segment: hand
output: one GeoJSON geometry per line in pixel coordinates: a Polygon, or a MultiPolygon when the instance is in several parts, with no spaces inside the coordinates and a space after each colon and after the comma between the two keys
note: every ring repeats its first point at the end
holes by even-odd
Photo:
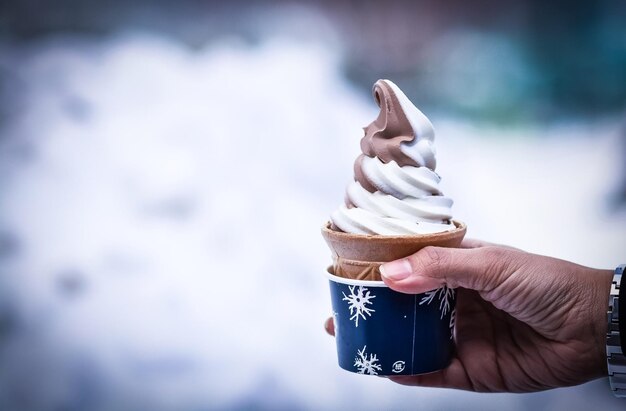
{"type": "MultiPolygon", "coordinates": [[[[394,290],[413,294],[422,293],[445,285],[457,289],[457,304],[455,338],[457,349],[456,356],[446,369],[425,375],[388,377],[393,381],[408,385],[453,388],[485,392],[528,392],[578,384],[606,375],[605,339],[608,299],[612,278],[612,271],[587,268],[570,262],[524,252],[513,248],[494,245],[467,239],[459,249],[428,247],[407,258],[384,264],[382,268],[384,282],[394,290]]],[[[332,318],[326,322],[327,331],[333,335],[332,318]]]]}

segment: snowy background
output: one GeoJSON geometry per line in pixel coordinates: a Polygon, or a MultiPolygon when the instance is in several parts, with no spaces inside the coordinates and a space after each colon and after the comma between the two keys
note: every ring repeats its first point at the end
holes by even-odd
{"type": "MultiPolygon", "coordinates": [[[[333,339],[325,334],[322,326],[331,309],[324,273],[331,256],[319,233],[320,225],[341,201],[359,148],[360,128],[376,117],[377,109],[367,91],[347,80],[343,69],[345,50],[331,41],[334,35],[306,38],[268,32],[252,44],[230,36],[196,47],[151,30],[117,30],[102,37],[59,34],[22,43],[0,42],[1,101],[0,120],[0,409],[14,410],[403,409],[448,410],[621,409],[623,404],[611,396],[606,378],[576,387],[525,395],[487,394],[398,386],[383,379],[346,373],[337,366],[333,339]]],[[[626,211],[611,201],[622,185],[625,121],[619,116],[564,120],[547,124],[488,125],[424,109],[435,125],[443,192],[455,199],[455,215],[469,225],[468,236],[502,243],[596,267],[611,268],[625,261],[626,211]]],[[[408,95],[419,104],[419,95],[408,95]]]]}

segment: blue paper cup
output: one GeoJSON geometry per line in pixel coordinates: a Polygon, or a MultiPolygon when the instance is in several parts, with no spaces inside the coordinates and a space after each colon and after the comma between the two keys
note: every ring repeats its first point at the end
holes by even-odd
{"type": "Polygon", "coordinates": [[[456,295],[455,290],[445,287],[425,293],[415,295],[400,293],[392,290],[381,281],[368,281],[356,280],[334,276],[331,266],[328,271],[335,328],[335,333],[339,367],[354,373],[385,376],[424,374],[448,367],[454,352],[453,329],[454,328],[456,295]]]}

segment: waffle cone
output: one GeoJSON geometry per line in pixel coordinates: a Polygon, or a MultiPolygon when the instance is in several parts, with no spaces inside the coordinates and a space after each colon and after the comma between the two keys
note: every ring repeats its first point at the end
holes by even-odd
{"type": "Polygon", "coordinates": [[[463,222],[453,221],[457,228],[455,230],[430,234],[392,236],[351,234],[332,229],[330,221],[322,227],[322,234],[333,254],[333,274],[341,277],[360,280],[381,281],[379,266],[383,263],[406,257],[427,246],[448,247],[452,248],[459,247],[465,235],[467,227],[463,222]]]}

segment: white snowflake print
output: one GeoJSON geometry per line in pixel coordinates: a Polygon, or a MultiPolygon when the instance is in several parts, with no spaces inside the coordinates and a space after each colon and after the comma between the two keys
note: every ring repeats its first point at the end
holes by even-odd
{"type": "Polygon", "coordinates": [[[450,319],[449,323],[449,327],[451,331],[451,334],[450,339],[453,339],[454,333],[454,329],[456,322],[456,308],[452,310],[450,319]]]}
{"type": "Polygon", "coordinates": [[[424,298],[423,296],[419,304],[419,305],[426,304],[428,305],[437,297],[440,303],[439,305],[439,309],[441,312],[441,320],[449,312],[451,307],[450,302],[451,299],[454,298],[454,289],[449,288],[445,286],[438,289],[426,292],[424,298]]]}
{"type": "Polygon", "coordinates": [[[361,374],[378,375],[377,371],[381,371],[382,369],[381,365],[377,364],[378,359],[376,354],[369,354],[369,359],[366,351],[366,346],[364,346],[362,350],[357,350],[357,356],[355,357],[355,361],[354,366],[357,367],[358,373],[361,374]]]}
{"type": "Polygon", "coordinates": [[[346,294],[342,292],[344,297],[341,301],[348,301],[350,314],[351,315],[350,320],[355,320],[355,326],[358,327],[359,317],[366,319],[366,313],[369,317],[375,310],[366,306],[367,304],[373,304],[371,300],[375,298],[366,287],[358,286],[348,286],[350,291],[350,295],[346,296],[346,294]]]}

